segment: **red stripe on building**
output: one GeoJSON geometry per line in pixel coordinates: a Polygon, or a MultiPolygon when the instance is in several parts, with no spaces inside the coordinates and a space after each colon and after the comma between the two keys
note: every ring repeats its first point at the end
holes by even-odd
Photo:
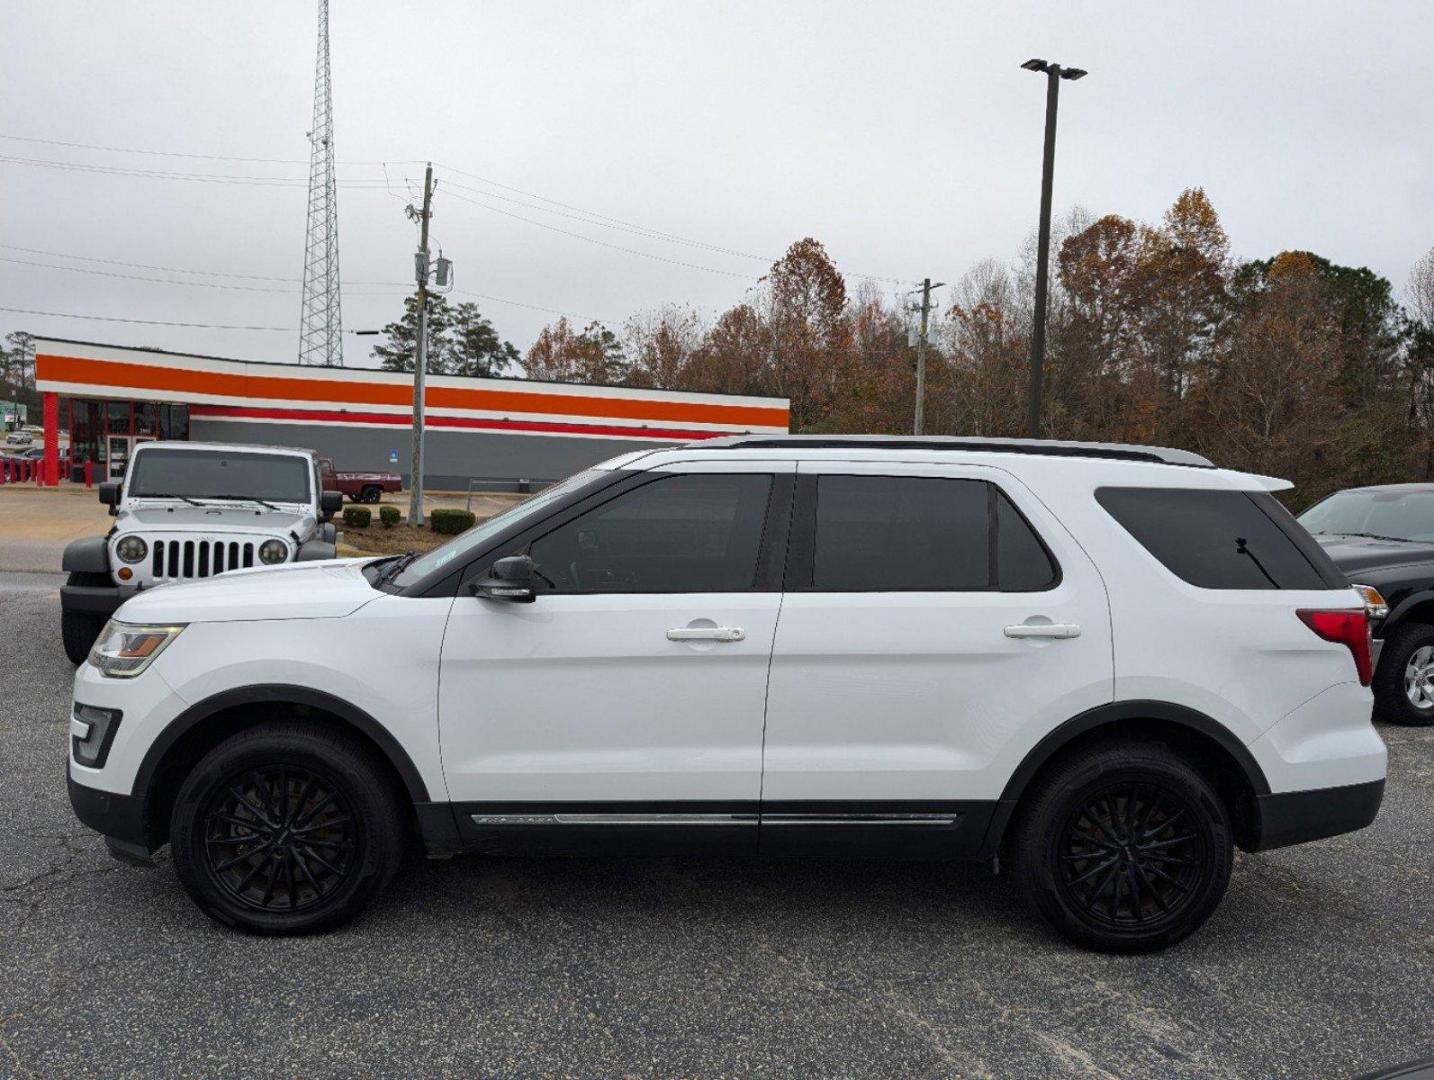
{"type": "MultiPolygon", "coordinates": [[[[725,432],[536,421],[519,421],[506,419],[427,416],[424,422],[426,428],[453,428],[469,430],[520,431],[558,434],[620,436],[640,441],[665,439],[700,440],[725,436],[725,432]]],[[[189,413],[194,419],[217,418],[276,420],[299,422],[378,424],[407,427],[411,425],[411,416],[406,414],[365,412],[286,409],[228,406],[192,405],[189,413]]]]}

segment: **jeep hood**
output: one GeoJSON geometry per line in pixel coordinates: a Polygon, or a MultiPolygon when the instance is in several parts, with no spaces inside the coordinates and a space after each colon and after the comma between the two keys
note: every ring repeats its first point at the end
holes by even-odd
{"type": "Polygon", "coordinates": [[[174,506],[145,506],[121,512],[114,523],[120,533],[135,532],[145,533],[177,529],[193,532],[198,536],[207,531],[220,532],[251,532],[268,536],[285,535],[298,528],[309,515],[287,511],[272,511],[249,505],[192,507],[186,504],[174,506]]]}
{"type": "Polygon", "coordinates": [[[193,582],[163,584],[138,592],[120,607],[113,618],[123,622],[156,624],[338,618],[352,613],[382,594],[371,587],[361,571],[370,558],[287,563],[276,566],[237,570],[193,582]]]}

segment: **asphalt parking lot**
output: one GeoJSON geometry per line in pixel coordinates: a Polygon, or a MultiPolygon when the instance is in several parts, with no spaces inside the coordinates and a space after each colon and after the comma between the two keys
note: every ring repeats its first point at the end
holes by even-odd
{"type": "Polygon", "coordinates": [[[298,940],[248,939],[211,925],[183,895],[165,858],[155,870],[121,866],[70,814],[63,779],[70,672],[58,642],[58,576],[0,574],[0,1076],[847,1076],[1348,1077],[1434,1052],[1434,730],[1383,728],[1392,758],[1385,809],[1370,830],[1316,844],[1238,859],[1226,902],[1197,937],[1156,957],[1112,958],[1075,951],[1020,909],[1008,879],[976,867],[903,863],[640,860],[415,860],[357,925],[329,936],[298,940]]]}

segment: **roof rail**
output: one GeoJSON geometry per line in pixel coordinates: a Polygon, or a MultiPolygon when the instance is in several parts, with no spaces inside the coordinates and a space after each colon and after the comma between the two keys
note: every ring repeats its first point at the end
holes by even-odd
{"type": "Polygon", "coordinates": [[[709,439],[691,445],[705,449],[866,449],[1004,453],[1094,458],[1158,463],[1215,469],[1214,463],[1200,455],[1181,449],[1130,444],[1052,440],[941,436],[837,435],[748,435],[709,439]]]}

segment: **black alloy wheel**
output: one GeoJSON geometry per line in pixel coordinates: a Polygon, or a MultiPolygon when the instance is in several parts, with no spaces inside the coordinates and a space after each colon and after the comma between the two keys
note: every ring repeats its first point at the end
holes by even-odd
{"type": "Polygon", "coordinates": [[[207,869],[217,883],[239,902],[262,911],[293,912],[312,906],[335,892],[354,871],[359,859],[358,836],[349,802],[334,785],[315,773],[296,766],[277,765],[266,769],[248,770],[221,785],[211,799],[204,816],[204,839],[207,869]]]}
{"type": "Polygon", "coordinates": [[[1091,793],[1068,819],[1061,847],[1061,873],[1056,882],[1071,904],[1091,920],[1118,929],[1141,929],[1178,916],[1183,908],[1194,898],[1205,861],[1204,843],[1194,824],[1193,808],[1169,790],[1140,783],[1127,783],[1091,793]]]}
{"type": "Polygon", "coordinates": [[[1017,883],[1029,905],[1061,933],[1079,945],[1101,951],[1127,953],[1153,951],[1173,944],[1198,929],[1214,911],[1227,888],[1234,854],[1229,812],[1207,780],[1175,753],[1155,743],[1115,741],[1071,754],[1041,774],[1023,796],[1010,836],[1017,883]]]}
{"type": "Polygon", "coordinates": [[[233,928],[261,934],[294,935],[332,929],[354,917],[395,873],[404,849],[404,793],[378,752],[347,730],[318,723],[275,720],[239,732],[209,751],[184,777],[171,816],[170,837],[177,874],[192,898],[209,916],[233,928]]]}

